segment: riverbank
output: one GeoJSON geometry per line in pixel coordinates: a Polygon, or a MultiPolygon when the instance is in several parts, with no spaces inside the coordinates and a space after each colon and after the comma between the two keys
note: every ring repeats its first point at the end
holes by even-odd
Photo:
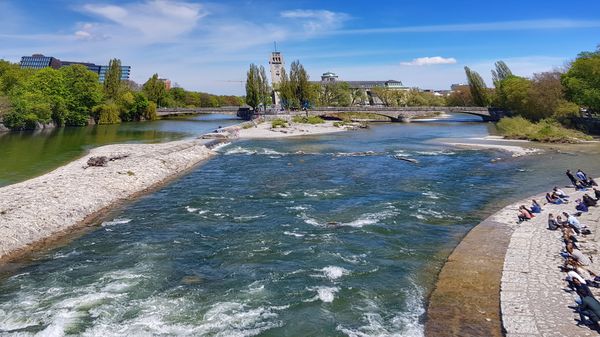
{"type": "Polygon", "coordinates": [[[161,184],[181,174],[215,154],[204,145],[209,141],[203,140],[190,140],[156,144],[122,144],[105,146],[91,150],[89,154],[42,176],[19,183],[0,188],[0,200],[4,200],[0,207],[0,261],[7,261],[26,254],[30,249],[50,238],[54,239],[68,234],[70,230],[86,224],[86,220],[120,202],[161,184]],[[87,160],[94,156],[105,156],[109,158],[120,158],[113,161],[109,161],[105,167],[87,167],[87,160]]]}
{"type": "MultiPolygon", "coordinates": [[[[547,213],[559,214],[563,211],[574,212],[574,203],[563,205],[543,205],[544,211],[528,222],[517,224],[516,215],[520,205],[530,205],[532,199],[545,200],[545,194],[538,194],[506,206],[484,220],[470,231],[454,250],[441,270],[436,286],[430,297],[425,332],[427,337],[444,336],[542,336],[552,332],[561,335],[585,336],[591,332],[587,327],[576,327],[574,318],[579,316],[567,306],[574,306],[574,296],[565,291],[564,273],[558,268],[564,260],[559,254],[562,248],[559,232],[547,230],[547,213]]],[[[579,219],[592,228],[594,234],[600,231],[600,219],[594,207],[579,219]]],[[[595,236],[587,241],[586,253],[597,254],[599,247],[595,236]]],[[[573,201],[586,193],[566,189],[573,201]]]]}
{"type": "Polygon", "coordinates": [[[245,128],[238,128],[237,137],[244,139],[276,138],[312,135],[316,135],[346,131],[353,128],[353,126],[334,126],[334,122],[327,121],[321,124],[313,124],[295,123],[291,122],[288,127],[283,127],[273,128],[270,122],[266,121],[261,123],[255,124],[245,128]]]}

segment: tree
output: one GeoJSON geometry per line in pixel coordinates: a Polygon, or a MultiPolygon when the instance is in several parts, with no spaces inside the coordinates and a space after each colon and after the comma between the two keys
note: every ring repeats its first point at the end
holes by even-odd
{"type": "Polygon", "coordinates": [[[86,67],[82,65],[72,65],[66,67],[60,68],[59,72],[61,72],[64,80],[66,95],[66,107],[68,111],[64,121],[65,125],[80,126],[87,125],[90,116],[92,112],[93,107],[101,103],[103,98],[102,87],[98,81],[98,75],[91,71],[86,67]]]}
{"type": "Polygon", "coordinates": [[[166,89],[165,85],[163,81],[159,80],[158,75],[159,74],[155,74],[145,82],[143,86],[143,91],[146,95],[149,100],[155,102],[159,108],[163,101],[166,96],[166,89]]]}
{"type": "Polygon", "coordinates": [[[565,88],[566,97],[570,100],[584,107],[588,108],[588,111],[592,113],[600,113],[600,48],[594,52],[585,52],[580,54],[576,60],[572,63],[570,68],[566,73],[562,75],[561,82],[565,88]]]}
{"type": "MultiPolygon", "coordinates": [[[[282,67],[281,72],[281,79],[279,85],[279,93],[282,105],[286,109],[290,109],[294,103],[295,97],[291,84],[286,72],[282,67]]],[[[246,102],[247,104],[247,97],[246,102]]]]}
{"type": "Polygon", "coordinates": [[[364,105],[368,103],[367,99],[368,99],[366,94],[365,91],[359,88],[356,88],[351,90],[351,104],[352,106],[357,105],[364,105]]]}
{"type": "Polygon", "coordinates": [[[378,97],[379,98],[384,106],[390,106],[397,105],[397,99],[394,98],[394,94],[393,91],[387,88],[378,86],[371,89],[371,93],[378,97]]]}
{"type": "Polygon", "coordinates": [[[321,84],[319,89],[317,103],[321,106],[350,106],[351,102],[351,92],[348,83],[344,82],[326,82],[328,83],[321,84]]]}
{"type": "Polygon", "coordinates": [[[260,75],[258,67],[254,64],[251,64],[247,73],[246,88],[246,103],[255,110],[256,110],[262,101],[261,96],[261,82],[260,75]]]}
{"type": "Polygon", "coordinates": [[[501,108],[507,109],[518,115],[520,115],[531,120],[536,120],[535,117],[530,114],[530,107],[531,103],[529,95],[532,87],[531,81],[522,77],[513,75],[501,81],[500,88],[498,95],[498,99],[501,108]]]}
{"type": "Polygon", "coordinates": [[[290,68],[290,75],[289,80],[291,91],[293,96],[292,100],[290,104],[292,108],[300,109],[301,108],[306,108],[315,97],[311,97],[312,91],[310,87],[309,77],[306,71],[300,62],[297,60],[291,63],[290,68]]]}
{"type": "Polygon", "coordinates": [[[104,86],[104,90],[107,98],[112,99],[117,99],[121,83],[121,61],[115,58],[110,61],[108,70],[105,76],[104,86]]]}
{"type": "Polygon", "coordinates": [[[528,93],[529,99],[528,113],[527,116],[530,119],[535,121],[550,117],[556,114],[558,107],[565,99],[561,82],[561,74],[558,72],[545,72],[535,74],[531,80],[531,87],[528,93]]]}
{"type": "Polygon", "coordinates": [[[513,76],[512,72],[509,67],[508,67],[504,61],[497,61],[495,64],[495,70],[491,70],[494,86],[498,88],[498,84],[505,79],[511,76],[513,76]]]}
{"type": "Polygon", "coordinates": [[[473,101],[469,87],[467,85],[463,85],[453,90],[447,98],[447,106],[474,106],[475,104],[473,101]]]}
{"type": "Polygon", "coordinates": [[[477,107],[478,106],[485,107],[489,105],[489,96],[487,87],[485,83],[481,77],[477,72],[471,70],[469,67],[465,66],[465,71],[473,101],[477,107]]]}
{"type": "MultiPolygon", "coordinates": [[[[265,110],[270,104],[271,102],[271,89],[268,78],[266,74],[265,68],[261,65],[258,72],[259,78],[259,95],[260,99],[259,100],[265,110]]],[[[234,104],[227,104],[230,105],[236,105],[234,104]]]]}

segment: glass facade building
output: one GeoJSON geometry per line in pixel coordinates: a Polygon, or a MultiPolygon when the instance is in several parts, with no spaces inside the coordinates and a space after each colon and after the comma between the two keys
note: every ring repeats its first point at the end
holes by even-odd
{"type": "MultiPolygon", "coordinates": [[[[109,70],[109,66],[99,66],[98,75],[99,73],[99,81],[103,83],[107,74],[109,70]]],[[[131,67],[129,66],[121,66],[121,80],[129,80],[131,67]]]]}
{"type": "MultiPolygon", "coordinates": [[[[91,71],[99,75],[99,82],[103,83],[110,66],[98,65],[93,63],[62,61],[56,58],[42,55],[43,54],[35,54],[31,56],[22,56],[20,64],[20,68],[38,69],[42,69],[47,67],[51,67],[57,69],[61,67],[73,65],[84,65],[91,71]]],[[[131,66],[121,66],[121,80],[129,80],[131,71],[131,66]]]]}
{"type": "Polygon", "coordinates": [[[61,67],[61,61],[53,57],[50,57],[39,54],[35,54],[31,56],[24,56],[21,58],[20,67],[28,69],[40,69],[48,67],[52,67],[56,69],[61,67]]]}

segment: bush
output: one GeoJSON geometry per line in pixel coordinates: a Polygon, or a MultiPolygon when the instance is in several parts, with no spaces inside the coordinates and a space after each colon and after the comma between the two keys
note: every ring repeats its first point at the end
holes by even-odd
{"type": "Polygon", "coordinates": [[[508,138],[517,139],[523,139],[541,142],[550,142],[575,143],[584,140],[590,140],[593,138],[579,131],[562,127],[557,121],[549,119],[545,119],[537,123],[533,123],[522,117],[516,117],[512,118],[502,118],[496,125],[501,134],[508,138]]]}
{"type": "Polygon", "coordinates": [[[146,120],[156,120],[158,117],[156,112],[157,108],[157,104],[151,101],[150,101],[145,109],[143,116],[146,120]]]}
{"type": "Polygon", "coordinates": [[[98,124],[117,124],[121,122],[119,115],[119,110],[117,105],[113,103],[105,104],[95,107],[93,110],[98,119],[98,124]]]}
{"type": "Polygon", "coordinates": [[[579,107],[577,104],[563,100],[559,103],[553,116],[553,118],[560,122],[562,125],[570,126],[572,121],[571,119],[574,117],[580,117],[580,112],[579,107]]]}
{"type": "Polygon", "coordinates": [[[27,113],[23,114],[15,112],[10,112],[4,116],[3,122],[5,126],[11,129],[16,130],[31,130],[35,129],[38,118],[34,113],[27,113]]]}
{"type": "Polygon", "coordinates": [[[288,122],[286,120],[282,119],[277,119],[273,120],[271,124],[272,124],[272,128],[285,127],[283,128],[288,127],[288,122]]]}
{"type": "Polygon", "coordinates": [[[312,124],[321,124],[325,122],[323,119],[317,116],[308,116],[310,117],[296,115],[292,119],[293,123],[312,124]]]}

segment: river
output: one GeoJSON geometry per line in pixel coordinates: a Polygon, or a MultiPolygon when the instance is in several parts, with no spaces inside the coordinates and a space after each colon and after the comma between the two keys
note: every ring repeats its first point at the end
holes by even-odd
{"type": "Polygon", "coordinates": [[[34,131],[12,132],[0,132],[0,187],[34,177],[56,168],[82,155],[91,148],[109,144],[131,142],[146,143],[161,142],[186,138],[209,132],[220,126],[228,126],[241,122],[233,116],[227,115],[214,114],[195,116],[191,118],[176,118],[147,122],[132,122],[113,125],[99,125],[83,127],[68,127],[34,131]]]}
{"type": "Polygon", "coordinates": [[[422,336],[426,298],[446,257],[470,228],[503,203],[543,190],[551,184],[567,182],[563,174],[565,166],[587,169],[593,176],[598,176],[599,145],[560,153],[549,149],[543,154],[515,159],[501,152],[464,150],[443,146],[437,139],[487,136],[492,125],[475,122],[469,117],[455,116],[447,121],[374,125],[369,129],[319,136],[270,140],[239,141],[218,150],[222,153],[180,179],[113,212],[97,228],[61,246],[35,255],[17,269],[0,276],[0,335],[5,336],[402,336],[422,336]],[[419,160],[418,165],[393,158],[401,155],[419,160]]]}

